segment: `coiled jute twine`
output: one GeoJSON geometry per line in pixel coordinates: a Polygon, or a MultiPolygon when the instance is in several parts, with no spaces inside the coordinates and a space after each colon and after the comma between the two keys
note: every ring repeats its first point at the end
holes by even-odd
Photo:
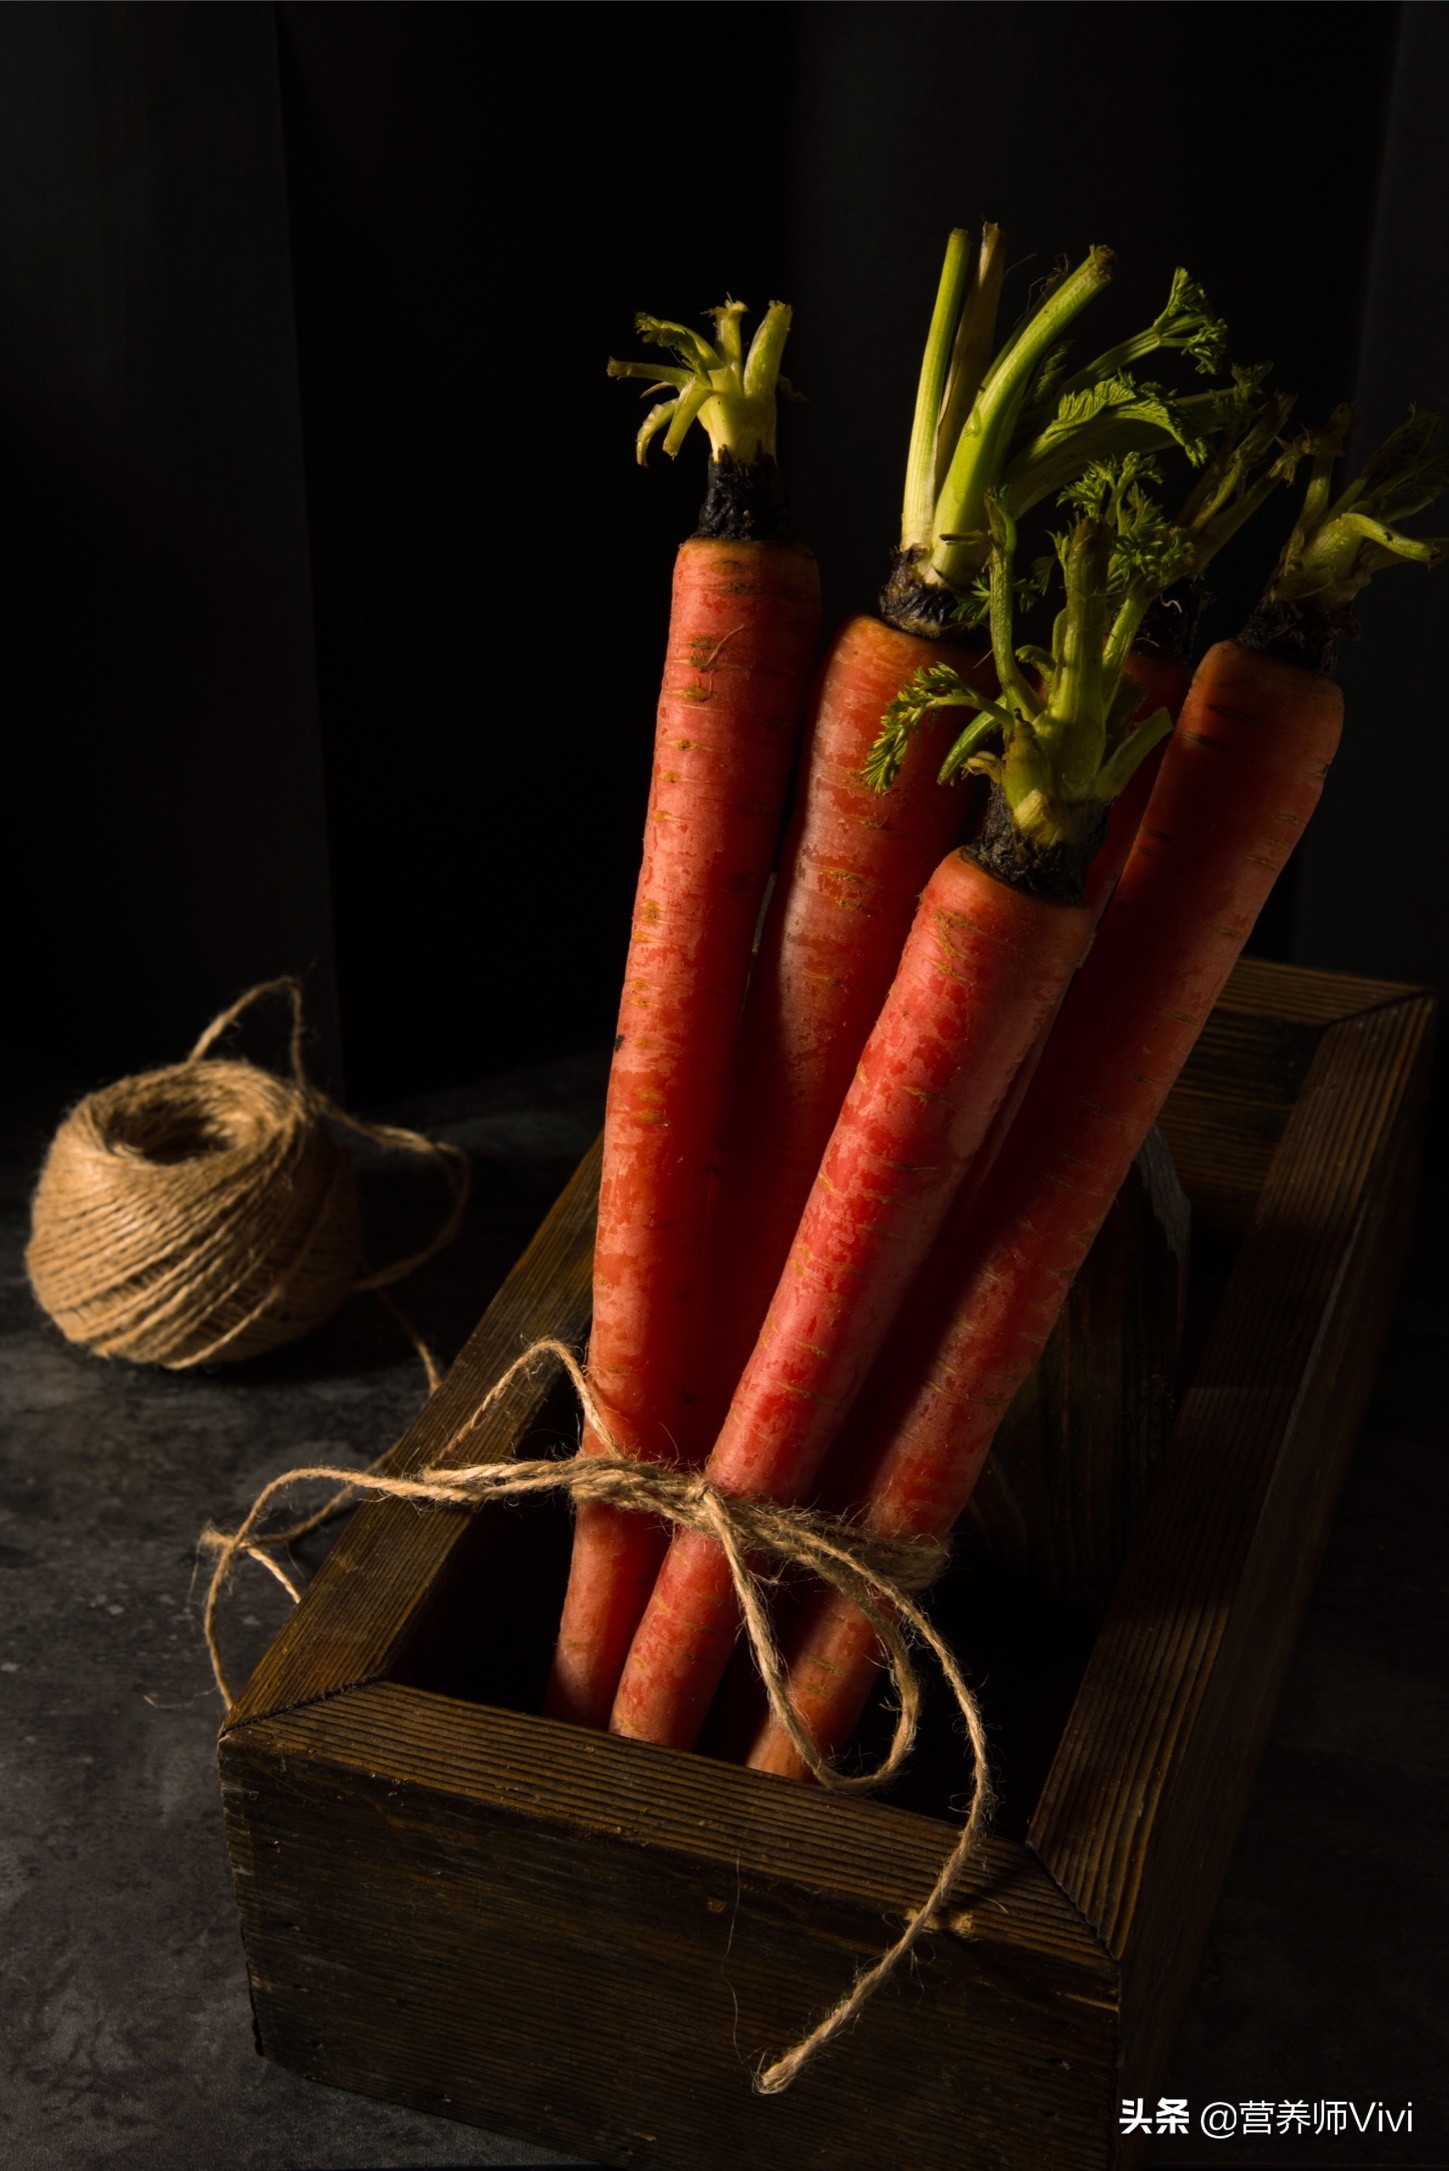
{"type": "Polygon", "coordinates": [[[34,1295],[67,1338],[103,1356],[177,1369],[243,1360],[294,1341],[325,1321],[357,1290],[373,1290],[413,1341],[435,1387],[440,1373],[432,1355],[384,1292],[450,1243],[461,1223],[469,1192],[470,1164],[459,1148],[398,1127],[363,1121],[345,1112],[306,1077],[301,984],[287,977],[256,985],[212,1021],[183,1063],[123,1079],[85,1098],[65,1117],[51,1145],[35,1192],[26,1262],[34,1295]],[[336,1125],[380,1145],[432,1156],[448,1180],[450,1203],[445,1222],[424,1249],[369,1273],[363,1266],[356,1178],[351,1158],[333,1134],[336,1125]],[[249,1006],[272,994],[286,994],[292,1005],[289,1078],[208,1053],[249,1006]]]}
{"type": "MultiPolygon", "coordinates": [[[[929,1933],[940,1927],[993,1807],[985,1735],[978,1704],[951,1651],[910,1596],[934,1579],[946,1552],[935,1540],[882,1540],[832,1516],[724,1493],[699,1474],[625,1458],[576,1355],[557,1339],[540,1339],[511,1364],[452,1435],[436,1461],[412,1477],[318,1465],[292,1469],[266,1485],[235,1532],[206,1529],[199,1544],[216,1558],[204,1604],[204,1633],[218,1688],[229,1706],[235,1701],[222,1662],[217,1627],[217,1606],[239,1559],[247,1556],[268,1569],[296,1602],[302,1593],[271,1552],[366,1495],[461,1511],[551,1491],[648,1513],[715,1538],[726,1555],[747,1634],[773,1713],[820,1784],[840,1793],[860,1793],[879,1786],[900,1771],[916,1739],[923,1693],[906,1632],[925,1642],[949,1684],[970,1742],[974,1788],[969,1814],[926,1899],[885,1954],[865,1971],[820,2022],[753,2078],[755,2093],[777,2095],[843,2030],[929,1933]],[[786,1562],[805,1567],[867,1615],[882,1642],[898,1709],[891,1746],[877,1768],[860,1774],[844,1774],[819,1752],[789,1698],[784,1667],[761,1586],[786,1562]],[[468,1466],[451,1461],[513,1381],[547,1359],[562,1365],[603,1452],[561,1459],[497,1460],[468,1466]],[[276,1501],[290,1489],[317,1480],[340,1489],[307,1521],[268,1533],[263,1527],[276,1501]]],[[[948,1926],[960,1936],[971,1933],[970,1916],[954,1915],[948,1926]]]]}

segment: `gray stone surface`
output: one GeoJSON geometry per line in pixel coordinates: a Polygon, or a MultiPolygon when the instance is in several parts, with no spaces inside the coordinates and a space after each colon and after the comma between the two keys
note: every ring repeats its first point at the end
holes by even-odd
{"type": "MultiPolygon", "coordinates": [[[[177,1377],[104,1364],[70,1348],[33,1308],[20,1265],[28,1190],[53,1110],[13,1126],[4,1152],[0,1276],[0,1742],[0,2161],[11,2171],[107,2165],[121,2171],[325,2171],[558,2162],[523,2145],[298,2081],[255,2056],[216,1795],[213,1748],[218,1709],[199,1635],[193,1546],[204,1522],[238,1516],[263,1481],[303,1457],[361,1465],[404,1426],[419,1404],[419,1367],[390,1323],[364,1299],[301,1348],[232,1373],[177,1377]]],[[[1157,2163],[1427,2165],[1447,2160],[1442,2107],[1446,1885],[1442,1394],[1446,1325],[1445,1280],[1427,1224],[1399,1310],[1386,1363],[1175,2058],[1170,2086],[1193,2101],[1331,2097],[1416,2105],[1413,2135],[1159,2145],[1157,2163]]],[[[603,1062],[578,1060],[427,1104],[434,1127],[467,1145],[478,1173],[477,1202],[460,1245],[407,1286],[405,1305],[445,1352],[455,1350],[598,1122],[603,1062]]],[[[393,1165],[374,1173],[367,1202],[377,1257],[418,1238],[435,1209],[416,1169],[393,1165]]],[[[280,1622],[286,1599],[258,1572],[230,1602],[226,1634],[240,1675],[280,1622]]]]}
{"type": "MultiPolygon", "coordinates": [[[[232,1371],[175,1375],[101,1362],[69,1346],[33,1306],[22,1268],[28,1194],[51,1116],[14,1126],[4,1164],[0,1324],[0,1735],[0,2162],[10,2171],[106,2166],[112,2171],[261,2171],[556,2162],[546,2152],[297,2080],[256,2056],[216,1788],[214,1745],[220,1707],[200,1638],[195,1541],[205,1523],[236,1521],[266,1479],[304,1459],[361,1467],[408,1423],[422,1400],[421,1365],[374,1299],[355,1298],[333,1324],[295,1349],[232,1371]]],[[[459,1243],[396,1293],[439,1350],[452,1355],[598,1126],[603,1060],[581,1060],[427,1104],[432,1129],[465,1145],[475,1165],[475,1203],[459,1243]]],[[[435,1180],[404,1159],[375,1168],[365,1196],[375,1258],[394,1256],[421,1240],[438,1213],[435,1180]]],[[[285,1615],[286,1596],[260,1571],[241,1582],[225,1616],[229,1660],[241,1680],[285,1615]]]]}

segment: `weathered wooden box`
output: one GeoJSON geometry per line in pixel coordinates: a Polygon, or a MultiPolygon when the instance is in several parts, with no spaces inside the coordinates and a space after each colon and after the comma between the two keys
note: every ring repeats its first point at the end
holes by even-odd
{"type": "MultiPolygon", "coordinates": [[[[987,1714],[1005,1742],[1007,1811],[962,1894],[974,1933],[947,1934],[781,2097],[754,2096],[750,2071],[831,2004],[928,1889],[953,1827],[919,1810],[839,1799],[722,1764],[575,1731],[510,1707],[542,1680],[550,1604],[529,1561],[549,1550],[548,1510],[499,1509],[478,1517],[390,1503],[360,1510],[228,1719],[219,1750],[224,1804],[260,2050],[296,2072],[617,2165],[807,2167],[1103,2166],[1132,2159],[1116,2117],[1122,2096],[1155,2096],[1381,1350],[1411,1210],[1432,1014],[1429,998],[1409,989],[1250,963],[1240,967],[1163,1119],[1198,1228],[1189,1378],[1170,1444],[1105,1618],[1065,1609],[1006,1674],[987,1665],[987,1714]],[[998,1708],[1003,1677],[1022,1712],[998,1708]]],[[[404,1469],[432,1459],[504,1364],[536,1336],[585,1337],[595,1163],[582,1166],[397,1455],[404,1469]]],[[[520,1385],[467,1455],[507,1454],[549,1418],[548,1387],[520,1385]]],[[[972,1668],[984,1629],[966,1606],[959,1648],[972,1668]]],[[[1015,1622],[1043,1617],[1027,1595],[1015,1622]]]]}

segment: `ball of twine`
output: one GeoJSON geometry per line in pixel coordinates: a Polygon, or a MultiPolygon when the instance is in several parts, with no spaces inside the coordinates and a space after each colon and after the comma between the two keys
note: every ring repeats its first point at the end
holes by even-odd
{"type": "Polygon", "coordinates": [[[49,1149],[34,1198],[27,1266],[35,1296],[68,1339],[104,1356],[180,1369],[246,1359],[296,1340],[330,1317],[356,1289],[379,1289],[409,1273],[453,1238],[465,1208],[470,1167],[460,1150],[400,1128],[363,1122],[346,1114],[308,1080],[304,1067],[302,995],[297,981],[285,978],[254,987],[208,1026],[184,1063],[118,1081],[84,1099],[63,1121],[49,1149]],[[338,1124],[380,1143],[432,1155],[448,1176],[452,1205],[443,1227],[425,1249],[373,1273],[363,1271],[357,1186],[352,1160],[334,1135],[338,1124]],[[248,1006],[271,993],[286,993],[292,1002],[291,1078],[279,1077],[243,1061],[204,1058],[248,1006]]]}

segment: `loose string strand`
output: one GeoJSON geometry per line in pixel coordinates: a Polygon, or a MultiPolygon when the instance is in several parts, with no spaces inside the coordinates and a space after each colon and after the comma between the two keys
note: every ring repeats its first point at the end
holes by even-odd
{"type": "Polygon", "coordinates": [[[266,1550],[314,1528],[348,1501],[371,1495],[472,1511],[488,1502],[556,1492],[644,1512],[715,1537],[725,1554],[749,1644],[772,1711],[813,1775],[828,1789],[849,1794],[877,1787],[899,1770],[915,1742],[923,1693],[906,1630],[930,1650],[952,1692],[970,1744],[973,1784],[970,1812],[923,1903],[911,1913],[897,1939],[807,2034],[753,2077],[757,2094],[777,2095],[856,2018],[873,1994],[943,1920],[989,1818],[993,1801],[985,1730],[976,1698],[949,1648],[910,1595],[932,1581],[945,1551],[932,1540],[887,1540],[815,1511],[726,1494],[701,1475],[621,1456],[612,1428],[573,1351],[548,1337],[531,1344],[500,1376],[446,1443],[437,1459],[412,1478],[374,1466],[361,1473],[317,1464],[287,1471],[264,1486],[236,1531],[204,1530],[199,1545],[216,1557],[203,1609],[203,1631],[217,1686],[229,1708],[236,1702],[222,1661],[217,1624],[219,1601],[241,1556],[262,1561],[295,1598],[297,1592],[266,1550]],[[898,1712],[889,1750],[871,1771],[849,1775],[820,1753],[794,1704],[762,1589],[760,1560],[804,1565],[867,1616],[881,1639],[898,1712]],[[604,1453],[519,1461],[505,1457],[459,1467],[453,1457],[513,1384],[547,1357],[562,1365],[604,1453]],[[300,1484],[321,1481],[341,1488],[319,1513],[278,1533],[262,1529],[275,1501],[300,1484]]]}
{"type": "MultiPolygon", "coordinates": [[[[449,1189],[450,1205],[447,1217],[428,1244],[412,1254],[363,1275],[354,1283],[357,1291],[379,1291],[412,1273],[452,1242],[460,1228],[471,1191],[472,1169],[466,1153],[450,1141],[435,1140],[408,1128],[359,1118],[339,1105],[311,1080],[305,1065],[303,989],[297,977],[288,975],[257,985],[247,991],[207,1026],[191,1051],[187,1063],[198,1063],[253,1003],[270,994],[285,994],[290,1000],[292,1017],[289,1040],[289,1059],[295,1083],[318,1114],[380,1146],[430,1155],[437,1160],[449,1189]]],[[[430,1389],[438,1384],[436,1363],[407,1327],[428,1369],[430,1389]]],[[[393,1314],[407,1328],[400,1313],[393,1314]]]]}
{"type": "Polygon", "coordinates": [[[293,1077],[298,1086],[311,1090],[304,1059],[304,1010],[301,984],[295,975],[285,975],[252,986],[215,1017],[202,1031],[186,1059],[187,1064],[199,1063],[224,1035],[254,1004],[270,994],[285,994],[290,1001],[292,1017],[289,1039],[289,1059],[293,1077]]]}

